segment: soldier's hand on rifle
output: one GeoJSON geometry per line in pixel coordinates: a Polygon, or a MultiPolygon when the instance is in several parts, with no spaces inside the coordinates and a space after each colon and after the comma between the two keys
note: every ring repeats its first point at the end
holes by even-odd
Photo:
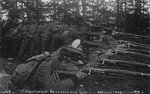
{"type": "Polygon", "coordinates": [[[81,71],[78,71],[76,74],[76,75],[78,79],[79,80],[83,80],[88,74],[85,73],[81,71]]]}

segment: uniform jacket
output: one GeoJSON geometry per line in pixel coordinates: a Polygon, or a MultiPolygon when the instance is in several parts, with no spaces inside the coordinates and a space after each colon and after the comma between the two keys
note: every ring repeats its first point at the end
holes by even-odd
{"type": "Polygon", "coordinates": [[[76,80],[78,79],[74,76],[65,80],[63,80],[61,81],[58,76],[57,73],[53,72],[55,71],[64,70],[60,61],[58,57],[59,57],[60,51],[59,53],[60,49],[59,49],[53,53],[51,58],[44,61],[39,67],[35,74],[35,76],[37,80],[38,85],[41,85],[39,86],[43,88],[41,89],[48,90],[59,90],[57,91],[68,90],[73,89],[75,86],[75,80],[76,80]]]}

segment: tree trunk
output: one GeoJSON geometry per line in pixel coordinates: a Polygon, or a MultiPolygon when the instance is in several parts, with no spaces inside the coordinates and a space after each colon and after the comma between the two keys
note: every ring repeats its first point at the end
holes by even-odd
{"type": "Polygon", "coordinates": [[[0,57],[2,57],[2,51],[1,53],[2,47],[1,48],[2,45],[1,43],[2,39],[2,27],[3,23],[2,25],[2,19],[0,17],[0,57]]]}
{"type": "Polygon", "coordinates": [[[31,23],[31,18],[30,20],[31,14],[30,12],[31,12],[29,8],[30,6],[30,0],[27,0],[27,11],[28,9],[27,14],[27,23],[31,23]]]}
{"type": "MultiPolygon", "coordinates": [[[[24,25],[24,11],[22,11],[21,14],[21,19],[24,25]]],[[[24,5],[22,2],[21,9],[23,9],[24,5]]],[[[24,0],[22,0],[22,1],[23,1],[24,0]]]]}
{"type": "Polygon", "coordinates": [[[80,14],[80,11],[79,6],[80,8],[79,4],[79,0],[76,0],[77,7],[76,7],[78,15],[80,14]]]}
{"type": "Polygon", "coordinates": [[[82,0],[82,2],[83,14],[84,25],[85,27],[86,21],[86,5],[85,4],[86,0],[82,0]]]}
{"type": "Polygon", "coordinates": [[[36,20],[38,23],[40,18],[39,7],[39,0],[36,0],[36,14],[37,18],[36,16],[36,20]]]}
{"type": "Polygon", "coordinates": [[[27,43],[27,41],[25,40],[23,40],[20,48],[18,54],[18,59],[22,59],[20,58],[24,55],[22,54],[26,54],[24,53],[27,43]]]}
{"type": "Polygon", "coordinates": [[[117,9],[116,18],[116,22],[118,28],[119,25],[119,0],[116,0],[117,5],[117,9]]]}
{"type": "Polygon", "coordinates": [[[66,0],[63,0],[63,7],[64,7],[63,11],[63,15],[64,17],[63,18],[64,22],[62,23],[66,24],[66,0]]]}
{"type": "Polygon", "coordinates": [[[99,3],[100,0],[97,0],[97,6],[96,17],[96,24],[98,24],[98,15],[99,3]]]}

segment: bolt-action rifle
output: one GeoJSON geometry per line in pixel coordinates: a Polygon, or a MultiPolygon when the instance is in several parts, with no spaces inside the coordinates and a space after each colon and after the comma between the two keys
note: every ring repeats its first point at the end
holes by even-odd
{"type": "Polygon", "coordinates": [[[117,66],[130,69],[134,70],[132,69],[140,71],[141,70],[148,72],[150,71],[150,65],[148,64],[141,63],[137,62],[127,61],[119,60],[105,59],[103,60],[96,61],[98,62],[102,65],[115,66],[117,66]]]}
{"type": "MultiPolygon", "coordinates": [[[[89,75],[93,74],[97,74],[98,76],[102,76],[112,78],[119,78],[126,79],[126,76],[128,78],[132,78],[137,77],[135,78],[139,77],[137,78],[142,77],[150,77],[150,74],[146,73],[136,72],[124,70],[109,69],[96,68],[90,67],[92,68],[84,68],[79,71],[81,71],[88,74],[89,75]]],[[[76,74],[76,72],[75,71],[71,72],[67,71],[57,71],[57,73],[63,75],[67,75],[69,77],[70,76],[71,78],[71,76],[76,74]]]]}

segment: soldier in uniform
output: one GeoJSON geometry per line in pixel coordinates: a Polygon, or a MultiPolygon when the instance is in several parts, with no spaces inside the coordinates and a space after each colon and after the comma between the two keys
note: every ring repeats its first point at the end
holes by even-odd
{"type": "Polygon", "coordinates": [[[53,89],[51,90],[56,90],[60,91],[65,90],[69,90],[74,89],[78,82],[86,77],[87,74],[80,71],[78,71],[78,65],[82,65],[84,63],[80,61],[80,60],[82,52],[81,51],[76,49],[72,47],[67,46],[63,46],[65,47],[62,47],[53,53],[51,57],[43,62],[39,67],[35,74],[35,76],[37,80],[37,86],[40,86],[40,89],[48,90],[53,89]],[[60,80],[63,78],[60,78],[60,77],[56,71],[70,71],[75,74],[69,77],[71,78],[67,78],[63,80],[60,80]],[[72,61],[73,61],[73,63],[69,62],[72,61]]]}
{"type": "Polygon", "coordinates": [[[18,78],[19,78],[17,74],[19,73],[21,74],[23,78],[24,76],[23,74],[28,72],[28,70],[32,70],[35,69],[31,67],[38,63],[35,62],[42,60],[38,58],[41,58],[44,56],[45,59],[40,63],[40,64],[34,74],[33,73],[31,78],[30,76],[30,80],[27,80],[27,84],[23,87],[23,89],[27,89],[34,90],[32,89],[41,90],[51,90],[62,91],[75,90],[78,83],[84,79],[84,78],[88,75],[80,70],[81,69],[85,66],[90,66],[90,64],[85,63],[83,57],[86,57],[79,48],[78,50],[77,48],[80,43],[81,42],[78,40],[74,41],[71,45],[65,46],[64,46],[60,48],[51,54],[49,55],[49,53],[44,53],[44,55],[40,55],[36,56],[36,60],[33,59],[35,58],[27,59],[28,63],[21,65],[16,68],[16,71],[13,76],[11,82],[16,86],[18,86],[22,83],[19,83],[18,78]],[[47,56],[47,55],[50,57],[47,57],[45,58],[45,54],[47,56]],[[25,71],[22,70],[24,69],[25,71]]]}

